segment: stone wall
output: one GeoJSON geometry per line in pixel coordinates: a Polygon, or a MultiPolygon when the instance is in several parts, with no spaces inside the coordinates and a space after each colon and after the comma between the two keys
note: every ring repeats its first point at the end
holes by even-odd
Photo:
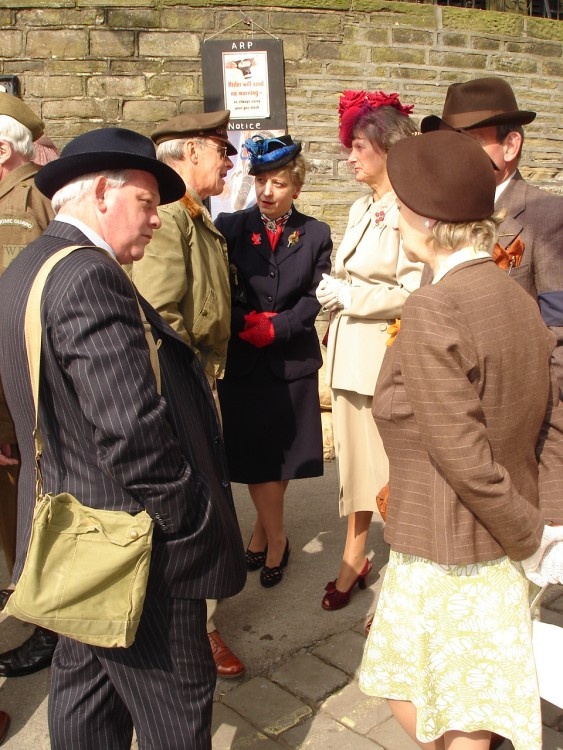
{"type": "Polygon", "coordinates": [[[31,0],[2,0],[0,15],[0,74],[18,74],[24,98],[45,120],[48,134],[60,145],[87,129],[113,123],[149,133],[155,124],[179,112],[201,109],[202,93],[200,53],[203,40],[230,27],[224,38],[250,39],[251,28],[243,24],[242,10],[253,21],[255,37],[266,37],[261,27],[284,42],[288,130],[303,141],[311,169],[299,206],[331,224],[336,241],[341,236],[349,206],[361,189],[348,174],[345,158],[336,138],[338,92],[349,87],[398,91],[405,103],[415,102],[415,117],[440,112],[449,83],[487,75],[505,76],[516,92],[520,107],[539,111],[536,121],[528,127],[522,166],[525,175],[550,189],[563,193],[563,23],[515,14],[436,6],[431,4],[366,0],[290,0],[274,5],[264,0],[224,3],[213,0],[56,0],[31,0]]]}

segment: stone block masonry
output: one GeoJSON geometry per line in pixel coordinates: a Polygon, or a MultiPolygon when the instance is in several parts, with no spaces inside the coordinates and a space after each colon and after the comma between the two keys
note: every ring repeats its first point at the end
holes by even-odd
{"type": "Polygon", "coordinates": [[[399,92],[403,101],[415,104],[414,119],[440,112],[449,83],[487,75],[502,75],[512,84],[521,107],[539,112],[535,122],[527,127],[522,166],[523,174],[547,189],[563,194],[563,23],[553,20],[531,18],[520,14],[436,6],[429,3],[389,2],[378,0],[288,0],[275,4],[264,0],[220,2],[216,0],[57,0],[3,0],[0,12],[0,74],[18,74],[26,102],[46,121],[47,132],[60,147],[76,134],[105,125],[120,125],[148,134],[158,122],[183,111],[198,111],[202,105],[201,48],[206,37],[247,40],[251,30],[242,23],[241,10],[255,23],[254,36],[265,37],[259,26],[284,42],[288,130],[302,141],[311,168],[299,204],[301,209],[331,224],[336,243],[343,233],[350,204],[362,191],[348,172],[337,138],[337,108],[339,92],[352,87],[399,92]]]}

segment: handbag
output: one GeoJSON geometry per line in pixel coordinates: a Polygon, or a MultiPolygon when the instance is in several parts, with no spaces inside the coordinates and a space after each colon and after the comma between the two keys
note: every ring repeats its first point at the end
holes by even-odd
{"type": "MultiPolygon", "coordinates": [[[[21,576],[5,608],[8,614],[73,639],[92,645],[106,647],[127,647],[133,643],[143,609],[151,554],[153,521],[144,509],[135,516],[123,511],[101,510],[82,505],[77,498],[66,492],[55,494],[44,493],[40,463],[42,442],[39,427],[39,377],[41,342],[40,300],[45,281],[53,266],[81,245],[65,248],[51,256],[41,268],[30,291],[25,318],[25,335],[35,409],[35,428],[36,502],[28,551],[21,576]]],[[[158,356],[152,334],[145,329],[157,384],[159,380],[158,356]]]]}
{"type": "MultiPolygon", "coordinates": [[[[563,628],[533,618],[532,623],[532,642],[538,680],[539,691],[541,698],[563,709],[563,682],[561,678],[563,671],[563,628]]],[[[533,601],[530,608],[533,613],[546,588],[543,588],[533,601]]]]}
{"type": "Polygon", "coordinates": [[[389,482],[379,490],[376,496],[376,500],[377,508],[383,520],[386,521],[387,516],[387,512],[389,493],[389,482]]]}

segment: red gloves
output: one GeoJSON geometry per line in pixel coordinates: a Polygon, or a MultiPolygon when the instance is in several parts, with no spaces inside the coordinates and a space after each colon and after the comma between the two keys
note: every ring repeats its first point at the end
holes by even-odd
{"type": "Polygon", "coordinates": [[[278,313],[270,312],[261,312],[251,311],[249,314],[244,316],[245,324],[244,330],[238,333],[239,338],[256,347],[261,348],[271,344],[275,338],[274,329],[270,319],[278,313]]]}

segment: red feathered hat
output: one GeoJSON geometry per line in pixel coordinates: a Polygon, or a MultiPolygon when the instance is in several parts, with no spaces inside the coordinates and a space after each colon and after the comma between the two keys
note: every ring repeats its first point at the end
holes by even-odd
{"type": "Polygon", "coordinates": [[[358,119],[369,111],[384,106],[390,106],[396,109],[405,116],[409,116],[415,105],[402,105],[397,93],[386,94],[382,91],[367,92],[363,91],[346,90],[341,95],[338,108],[339,118],[339,137],[342,144],[347,148],[351,148],[354,128],[358,119]]]}

